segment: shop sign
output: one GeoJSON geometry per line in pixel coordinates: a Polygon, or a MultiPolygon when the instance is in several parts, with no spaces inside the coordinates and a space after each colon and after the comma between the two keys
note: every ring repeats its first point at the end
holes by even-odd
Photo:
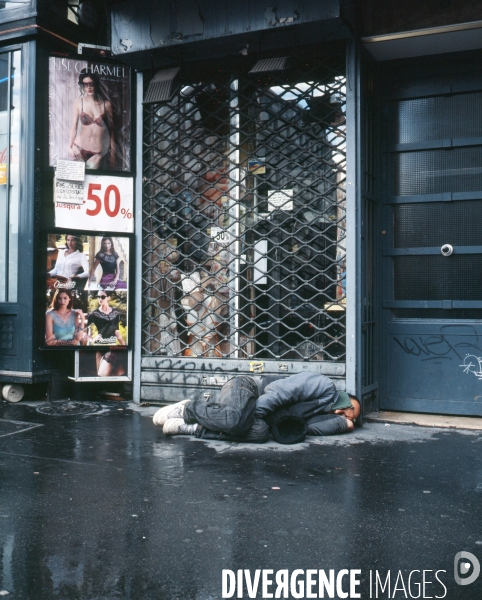
{"type": "MultiPolygon", "coordinates": [[[[86,175],[83,185],[82,203],[78,204],[70,201],[62,201],[58,199],[56,186],[55,215],[55,225],[59,228],[72,228],[89,231],[106,231],[124,233],[130,233],[134,232],[133,203],[133,178],[128,177],[100,176],[86,175]]],[[[75,190],[68,189],[68,193],[72,194],[75,190]]],[[[74,182],[65,182],[74,186],[74,182]]],[[[60,182],[56,181],[56,185],[60,182]]]]}

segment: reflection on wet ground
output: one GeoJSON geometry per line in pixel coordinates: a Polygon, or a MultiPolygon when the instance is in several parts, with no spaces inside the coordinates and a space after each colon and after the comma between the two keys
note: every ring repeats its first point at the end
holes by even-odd
{"type": "MultiPolygon", "coordinates": [[[[329,438],[293,447],[209,443],[184,437],[166,438],[147,416],[131,410],[126,403],[103,404],[97,414],[57,417],[40,413],[30,406],[0,404],[0,591],[9,591],[7,598],[27,600],[75,599],[204,600],[221,598],[221,569],[336,569],[361,569],[361,598],[368,598],[370,570],[410,573],[413,569],[443,570],[449,598],[480,599],[482,578],[470,586],[458,587],[453,580],[453,556],[462,549],[482,558],[482,459],[480,455],[482,435],[371,423],[351,437],[329,438]]],[[[427,595],[441,595],[442,587],[427,589],[427,595]]]]}

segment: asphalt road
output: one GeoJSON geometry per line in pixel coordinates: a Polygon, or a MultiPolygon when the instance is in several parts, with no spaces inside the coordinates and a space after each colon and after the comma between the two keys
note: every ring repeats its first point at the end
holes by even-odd
{"type": "MultiPolygon", "coordinates": [[[[482,599],[482,575],[469,585],[459,585],[454,578],[454,557],[459,551],[469,552],[482,563],[482,433],[371,423],[349,435],[312,439],[297,446],[232,444],[200,441],[187,437],[166,438],[149,418],[156,409],[132,410],[130,403],[110,403],[88,405],[86,414],[75,414],[75,408],[54,414],[40,414],[35,406],[0,404],[0,595],[13,600],[89,599],[144,600],[207,600],[223,598],[223,569],[227,596],[249,598],[247,588],[259,581],[251,596],[300,598],[321,597],[319,586],[326,576],[325,597],[396,598],[447,598],[451,600],[482,599]],[[336,588],[330,597],[330,583],[336,588]]],[[[458,572],[462,583],[473,575],[474,560],[465,557],[458,572]]]]}

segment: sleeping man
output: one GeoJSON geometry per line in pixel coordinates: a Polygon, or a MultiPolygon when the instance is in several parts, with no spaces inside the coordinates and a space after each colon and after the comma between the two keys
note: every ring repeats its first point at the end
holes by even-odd
{"type": "Polygon", "coordinates": [[[163,432],[167,435],[186,434],[205,439],[262,443],[266,441],[271,433],[275,440],[281,443],[290,444],[302,442],[306,435],[324,436],[352,432],[361,410],[360,403],[355,397],[337,390],[333,382],[326,376],[309,372],[303,372],[288,377],[264,376],[257,381],[251,377],[242,375],[233,378],[224,385],[216,402],[207,402],[203,400],[185,400],[158,410],[153,417],[154,424],[163,427],[163,432]]]}

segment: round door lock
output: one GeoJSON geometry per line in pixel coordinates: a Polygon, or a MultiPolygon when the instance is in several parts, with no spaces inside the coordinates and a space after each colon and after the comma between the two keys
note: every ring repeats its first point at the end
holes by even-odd
{"type": "Polygon", "coordinates": [[[441,248],[441,253],[442,255],[447,257],[452,255],[454,250],[452,245],[448,244],[444,244],[441,248]]]}

